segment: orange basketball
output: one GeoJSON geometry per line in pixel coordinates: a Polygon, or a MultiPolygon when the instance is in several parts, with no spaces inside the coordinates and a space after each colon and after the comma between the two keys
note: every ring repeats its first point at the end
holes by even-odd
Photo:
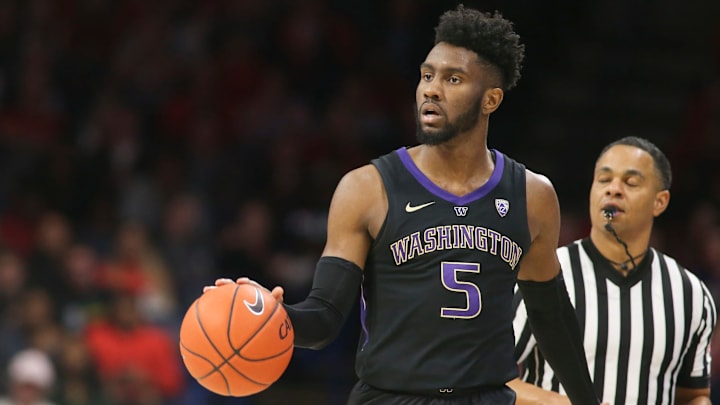
{"type": "Polygon", "coordinates": [[[276,301],[267,290],[248,284],[229,284],[211,290],[201,295],[188,309],[180,328],[180,350],[185,366],[191,375],[205,388],[220,395],[241,397],[251,395],[262,391],[278,380],[287,368],[293,352],[294,332],[289,318],[283,306],[276,301]]]}

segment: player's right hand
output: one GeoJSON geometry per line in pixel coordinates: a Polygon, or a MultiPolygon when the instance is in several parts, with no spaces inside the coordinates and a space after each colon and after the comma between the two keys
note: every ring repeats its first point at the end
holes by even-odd
{"type": "Polygon", "coordinates": [[[236,284],[240,285],[245,284],[251,284],[260,288],[262,288],[271,293],[271,294],[279,303],[283,303],[284,289],[281,287],[277,286],[272,289],[272,291],[269,290],[255,281],[250,279],[247,277],[241,277],[234,281],[228,278],[220,278],[216,280],[213,286],[205,286],[203,289],[203,293],[218,287],[229,284],[236,284]]]}

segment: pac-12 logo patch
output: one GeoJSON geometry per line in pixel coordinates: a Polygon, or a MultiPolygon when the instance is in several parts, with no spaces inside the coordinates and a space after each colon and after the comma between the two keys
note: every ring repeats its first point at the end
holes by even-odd
{"type": "Polygon", "coordinates": [[[505,217],[509,211],[510,202],[505,199],[501,199],[499,198],[495,200],[495,206],[498,213],[501,217],[505,217]]]}

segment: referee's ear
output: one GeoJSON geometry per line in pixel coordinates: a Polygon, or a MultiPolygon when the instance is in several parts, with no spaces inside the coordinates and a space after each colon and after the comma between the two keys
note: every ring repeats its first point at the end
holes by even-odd
{"type": "Polygon", "coordinates": [[[670,194],[669,190],[662,190],[656,194],[653,209],[653,217],[657,217],[663,213],[667,209],[669,202],[670,198],[670,194]]]}

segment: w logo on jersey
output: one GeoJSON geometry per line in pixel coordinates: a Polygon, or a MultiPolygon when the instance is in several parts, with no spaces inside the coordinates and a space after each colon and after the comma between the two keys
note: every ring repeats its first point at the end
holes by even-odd
{"type": "Polygon", "coordinates": [[[505,217],[509,211],[509,207],[510,203],[505,199],[501,199],[499,198],[495,200],[495,206],[498,213],[501,217],[505,217]]]}
{"type": "Polygon", "coordinates": [[[457,216],[462,217],[466,216],[468,209],[468,207],[464,206],[455,206],[454,209],[457,216]]]}

